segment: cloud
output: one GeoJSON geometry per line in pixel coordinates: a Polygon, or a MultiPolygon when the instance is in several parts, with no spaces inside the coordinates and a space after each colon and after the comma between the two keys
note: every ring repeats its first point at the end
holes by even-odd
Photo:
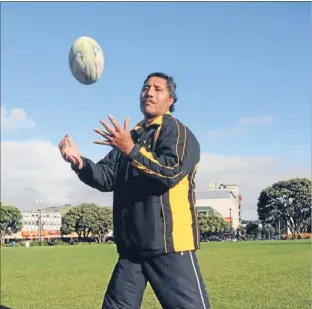
{"type": "Polygon", "coordinates": [[[207,189],[208,183],[212,181],[222,182],[226,184],[238,184],[240,188],[243,197],[242,212],[243,217],[256,216],[256,208],[257,200],[262,189],[280,180],[287,179],[294,177],[311,177],[311,166],[303,166],[295,163],[291,164],[282,160],[282,158],[277,156],[237,156],[203,153],[201,159],[196,179],[196,190],[201,191],[207,189]]]}
{"type": "MultiPolygon", "coordinates": [[[[6,141],[1,143],[2,160],[1,177],[1,195],[3,203],[11,203],[22,209],[34,209],[38,207],[36,200],[43,200],[43,206],[53,205],[76,204],[86,201],[103,205],[111,205],[112,195],[107,193],[103,193],[88,187],[81,182],[60,155],[57,146],[47,141],[6,141]]],[[[287,178],[298,176],[309,176],[310,168],[297,166],[281,165],[281,158],[277,157],[263,156],[254,157],[230,156],[208,153],[202,153],[201,160],[196,178],[196,191],[206,190],[210,181],[222,181],[226,183],[235,183],[239,185],[243,195],[243,217],[256,217],[256,205],[259,194],[262,189],[276,181],[287,178]]]]}
{"type": "Polygon", "coordinates": [[[49,142],[37,140],[38,141],[21,141],[19,142],[5,141],[1,143],[2,160],[1,177],[1,194],[2,202],[13,203],[21,209],[34,209],[39,206],[36,204],[36,200],[43,200],[43,206],[51,205],[56,206],[79,203],[85,201],[93,201],[101,205],[106,205],[110,197],[84,185],[78,178],[67,163],[60,156],[58,147],[49,142]]]}
{"type": "Polygon", "coordinates": [[[221,129],[211,130],[206,133],[206,137],[212,139],[216,138],[232,136],[237,135],[242,133],[242,131],[240,128],[236,127],[228,127],[230,128],[225,128],[221,129]]]}
{"type": "Polygon", "coordinates": [[[237,123],[239,125],[249,126],[254,125],[269,125],[273,123],[277,119],[273,116],[269,115],[265,116],[255,117],[248,116],[250,117],[244,117],[238,120],[237,123]]]}
{"type": "Polygon", "coordinates": [[[1,128],[4,129],[10,130],[23,129],[29,127],[33,127],[35,126],[35,122],[31,119],[29,119],[24,109],[20,108],[15,108],[10,111],[10,113],[7,112],[5,108],[1,105],[1,128]]]}
{"type": "Polygon", "coordinates": [[[237,120],[235,124],[232,126],[227,127],[219,129],[211,130],[207,132],[206,131],[205,137],[209,139],[213,139],[223,137],[227,137],[236,135],[240,135],[244,133],[248,127],[255,126],[263,126],[270,125],[274,123],[276,119],[274,116],[270,115],[264,115],[266,116],[261,116],[255,117],[253,116],[243,117],[237,120]]]}

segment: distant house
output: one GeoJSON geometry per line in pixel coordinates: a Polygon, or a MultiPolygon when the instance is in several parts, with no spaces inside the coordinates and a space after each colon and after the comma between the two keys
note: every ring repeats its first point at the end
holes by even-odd
{"type": "Polygon", "coordinates": [[[200,192],[195,192],[196,202],[196,208],[198,212],[207,212],[211,208],[215,209],[225,220],[232,224],[233,229],[236,229],[240,224],[241,217],[240,209],[241,207],[239,198],[236,198],[231,190],[223,189],[210,189],[206,191],[200,192]]]}

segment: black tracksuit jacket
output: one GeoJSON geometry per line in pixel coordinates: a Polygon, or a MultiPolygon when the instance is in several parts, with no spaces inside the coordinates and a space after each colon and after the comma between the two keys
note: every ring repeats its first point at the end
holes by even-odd
{"type": "Polygon", "coordinates": [[[195,207],[194,178],[200,158],[200,146],[192,132],[182,123],[168,113],[154,120],[149,126],[145,127],[143,121],[136,125],[131,132],[135,145],[130,154],[126,156],[116,149],[111,150],[104,158],[95,164],[90,160],[83,157],[83,168],[76,172],[80,180],[89,186],[103,192],[114,191],[113,204],[113,213],[114,235],[118,253],[124,255],[135,253],[144,256],[152,256],[175,252],[198,249],[200,240],[195,207]]]}

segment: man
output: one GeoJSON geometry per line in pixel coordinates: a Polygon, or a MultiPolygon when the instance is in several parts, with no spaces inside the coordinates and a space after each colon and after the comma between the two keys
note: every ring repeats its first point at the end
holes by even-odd
{"type": "Polygon", "coordinates": [[[152,73],[147,77],[141,90],[140,105],[144,119],[130,131],[129,120],[125,120],[123,128],[113,117],[109,116],[112,126],[101,120],[106,132],[99,129],[94,130],[106,140],[95,141],[96,144],[108,145],[114,148],[97,164],[82,156],[70,136],[65,136],[59,146],[63,158],[71,163],[80,180],[89,186],[103,192],[114,191],[113,213],[114,219],[114,235],[119,258],[114,270],[104,298],[102,309],[140,309],[146,284],[149,282],[163,308],[170,309],[205,309],[210,308],[207,292],[200,272],[195,250],[199,248],[199,235],[195,208],[194,181],[197,166],[200,159],[200,146],[193,134],[185,125],[171,115],[177,100],[176,93],[176,85],[172,77],[162,73],[152,73]]]}

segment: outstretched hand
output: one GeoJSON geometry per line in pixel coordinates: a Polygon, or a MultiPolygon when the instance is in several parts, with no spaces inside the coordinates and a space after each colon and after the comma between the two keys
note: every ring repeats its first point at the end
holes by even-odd
{"type": "Polygon", "coordinates": [[[80,169],[82,167],[83,163],[80,153],[80,152],[78,148],[69,135],[66,135],[61,141],[59,144],[59,148],[62,156],[64,160],[76,166],[80,169]]]}
{"type": "Polygon", "coordinates": [[[103,125],[107,132],[105,132],[97,128],[93,130],[107,140],[98,140],[94,141],[95,144],[106,145],[111,146],[117,148],[122,152],[127,155],[130,153],[134,145],[131,135],[130,131],[129,118],[127,117],[122,128],[119,124],[114,118],[111,114],[108,118],[111,122],[114,128],[111,127],[108,123],[103,120],[100,121],[102,125],[103,125]]]}

